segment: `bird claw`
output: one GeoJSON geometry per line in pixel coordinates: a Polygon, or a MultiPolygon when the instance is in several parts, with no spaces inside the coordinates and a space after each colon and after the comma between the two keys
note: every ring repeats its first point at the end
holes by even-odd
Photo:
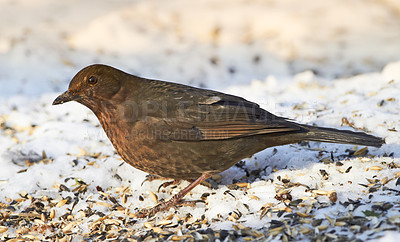
{"type": "Polygon", "coordinates": [[[196,200],[192,201],[182,201],[178,204],[176,205],[183,206],[196,207],[197,203],[205,203],[205,201],[201,200],[196,200]]]}
{"type": "Polygon", "coordinates": [[[161,188],[166,188],[166,187],[178,184],[180,181],[181,180],[172,180],[174,181],[170,181],[162,183],[158,188],[157,192],[159,192],[161,188]]]}
{"type": "Polygon", "coordinates": [[[142,209],[135,214],[138,218],[152,217],[153,216],[159,212],[164,211],[175,205],[176,201],[175,202],[173,198],[165,202],[160,203],[152,208],[148,209],[142,209]]]}
{"type": "Polygon", "coordinates": [[[136,213],[135,212],[135,217],[139,218],[143,218],[148,217],[148,216],[150,212],[149,210],[151,209],[143,209],[141,210],[136,213]]]}
{"type": "Polygon", "coordinates": [[[158,213],[159,212],[167,210],[172,207],[175,206],[186,206],[195,207],[198,202],[200,202],[204,203],[204,201],[202,200],[188,201],[174,201],[173,197],[172,199],[169,200],[165,202],[160,203],[152,208],[148,209],[142,209],[135,214],[136,217],[139,218],[143,218],[148,217],[148,218],[152,217],[158,213]]]}
{"type": "Polygon", "coordinates": [[[148,174],[141,184],[142,187],[144,183],[147,182],[151,182],[155,180],[171,180],[171,178],[168,178],[154,175],[150,174],[148,174]]]}

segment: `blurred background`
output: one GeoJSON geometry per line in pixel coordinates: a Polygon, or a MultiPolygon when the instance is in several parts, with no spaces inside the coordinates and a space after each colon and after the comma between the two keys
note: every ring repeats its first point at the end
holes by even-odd
{"type": "Polygon", "coordinates": [[[106,1],[2,0],[0,4],[1,19],[0,24],[0,96],[5,97],[18,94],[27,95],[38,95],[48,92],[57,92],[65,90],[72,76],[80,69],[92,63],[105,63],[137,75],[183,83],[224,91],[227,86],[242,85],[255,79],[262,80],[272,76],[278,80],[283,80],[303,71],[310,70],[317,76],[328,79],[352,76],[361,73],[381,71],[384,66],[390,62],[400,60],[400,2],[396,0],[327,0],[323,1],[305,0],[217,0],[188,1],[182,0],[139,0],[135,1],[125,0],[106,1]]]}

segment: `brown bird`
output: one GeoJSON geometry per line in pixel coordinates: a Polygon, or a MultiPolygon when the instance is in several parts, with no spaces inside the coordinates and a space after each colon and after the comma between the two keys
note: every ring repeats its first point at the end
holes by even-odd
{"type": "Polygon", "coordinates": [[[239,97],[215,91],[197,88],[175,83],[147,79],[135,76],[109,66],[96,64],[84,68],[75,75],[70,83],[68,90],[54,100],[53,106],[74,100],[88,107],[96,115],[112,144],[124,161],[136,168],[151,174],[163,177],[177,179],[194,180],[191,184],[170,199],[150,209],[144,209],[139,213],[139,217],[154,214],[178,204],[183,197],[196,186],[211,176],[229,168],[239,161],[269,147],[284,145],[304,141],[315,141],[361,145],[380,147],[384,143],[383,139],[359,132],[317,127],[294,123],[285,118],[276,116],[261,108],[257,104],[239,97]]]}

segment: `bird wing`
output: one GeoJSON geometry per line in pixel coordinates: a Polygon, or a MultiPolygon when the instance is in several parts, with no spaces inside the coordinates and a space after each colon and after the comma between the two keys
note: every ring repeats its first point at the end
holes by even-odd
{"type": "Polygon", "coordinates": [[[207,96],[195,97],[196,103],[190,101],[187,106],[183,105],[179,108],[174,110],[174,117],[164,118],[158,117],[155,127],[162,133],[161,139],[177,141],[185,141],[220,140],[244,137],[256,135],[286,132],[293,132],[301,130],[300,127],[280,117],[274,115],[261,108],[256,104],[239,97],[216,92],[212,92],[207,96]]]}

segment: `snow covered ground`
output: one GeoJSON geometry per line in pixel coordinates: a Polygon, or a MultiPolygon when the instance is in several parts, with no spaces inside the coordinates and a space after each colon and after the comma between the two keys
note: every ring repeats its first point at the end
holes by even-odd
{"type": "Polygon", "coordinates": [[[247,1],[209,0],[190,2],[182,0],[118,1],[90,1],[11,0],[0,2],[0,156],[0,238],[51,239],[139,238],[160,237],[166,239],[211,238],[274,239],[369,239],[396,240],[400,235],[400,135],[400,3],[396,0],[354,0],[300,1],[291,0],[247,1]],[[136,219],[133,214],[141,208],[154,206],[156,200],[167,199],[188,184],[184,181],[176,187],[158,188],[162,181],[143,182],[147,174],[125,164],[115,152],[93,114],[86,108],[76,103],[70,103],[60,106],[51,106],[52,100],[62,91],[66,90],[71,77],[80,69],[92,63],[105,63],[137,75],[199,86],[235,94],[256,102],[269,111],[305,123],[339,128],[360,130],[385,138],[387,144],[378,149],[323,143],[303,143],[267,149],[209,180],[213,187],[197,186],[186,199],[205,201],[194,207],[174,208],[151,219],[136,219]]]}

